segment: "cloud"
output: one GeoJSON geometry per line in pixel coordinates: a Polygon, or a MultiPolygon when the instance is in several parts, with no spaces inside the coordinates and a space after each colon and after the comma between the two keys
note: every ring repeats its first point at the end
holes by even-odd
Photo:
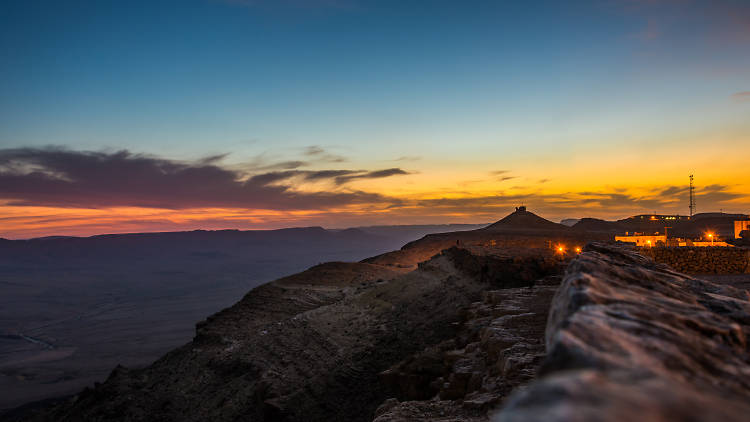
{"type": "Polygon", "coordinates": [[[337,163],[346,162],[347,160],[345,157],[327,152],[325,149],[317,145],[307,146],[303,151],[303,154],[309,157],[313,160],[320,162],[337,163]]]}
{"type": "Polygon", "coordinates": [[[739,102],[750,102],[750,91],[741,91],[743,92],[738,92],[733,94],[731,97],[734,101],[739,102]]]}
{"type": "MultiPolygon", "coordinates": [[[[397,168],[371,171],[359,170],[288,170],[248,174],[214,165],[201,165],[200,161],[182,162],[134,154],[124,151],[113,153],[82,152],[48,149],[0,150],[0,237],[22,238],[55,234],[90,234],[121,232],[233,228],[250,229],[313,225],[332,227],[380,224],[421,224],[455,222],[489,222],[498,220],[522,203],[543,217],[554,220],[570,217],[595,217],[611,219],[652,212],[687,214],[687,186],[629,187],[608,187],[602,190],[551,192],[542,191],[532,186],[485,195],[453,190],[400,198],[348,189],[345,184],[337,185],[337,178],[356,179],[397,176],[408,172],[397,168]],[[330,183],[325,192],[299,192],[299,186],[308,183],[330,183]],[[47,205],[54,208],[7,206],[8,201],[17,205],[47,205]],[[112,209],[121,206],[141,207],[134,213],[127,209],[112,209]]],[[[714,184],[696,189],[696,200],[701,211],[723,210],[737,212],[746,211],[750,203],[750,193],[736,190],[737,186],[714,184]]]]}
{"type": "Polygon", "coordinates": [[[422,157],[418,156],[402,156],[393,160],[394,161],[417,161],[422,159],[422,157]]]}
{"type": "Polygon", "coordinates": [[[344,184],[356,179],[375,179],[389,177],[399,175],[406,175],[411,174],[400,168],[391,168],[389,169],[381,170],[357,173],[355,174],[343,175],[335,178],[335,182],[340,185],[344,184]]]}
{"type": "Polygon", "coordinates": [[[518,178],[518,176],[511,176],[507,174],[511,172],[508,170],[497,170],[495,171],[491,171],[490,174],[491,175],[497,178],[498,181],[502,182],[518,178]]]}
{"type": "Polygon", "coordinates": [[[669,187],[659,188],[658,193],[659,191],[659,196],[664,197],[669,197],[686,193],[688,190],[688,186],[667,186],[669,187]]]}
{"type": "Polygon", "coordinates": [[[111,152],[72,151],[62,148],[49,147],[45,148],[24,148],[0,150],[0,197],[13,205],[29,205],[90,208],[129,206],[176,209],[215,207],[290,210],[325,209],[353,204],[378,203],[391,205],[401,201],[374,193],[341,189],[330,192],[302,192],[291,182],[297,178],[308,180],[330,180],[339,185],[358,178],[377,178],[408,173],[400,169],[389,169],[373,171],[355,170],[311,171],[290,170],[250,175],[218,165],[221,155],[191,162],[184,162],[133,153],[126,150],[111,152]]]}
{"type": "Polygon", "coordinates": [[[248,181],[251,184],[262,186],[266,186],[278,182],[285,181],[301,173],[298,171],[284,171],[282,172],[272,172],[255,175],[251,177],[248,181]]]}
{"type": "Polygon", "coordinates": [[[304,181],[314,182],[323,181],[330,181],[337,185],[343,185],[357,179],[372,179],[383,178],[400,175],[407,175],[411,173],[399,168],[392,168],[372,171],[362,170],[297,170],[277,172],[271,172],[252,176],[251,181],[263,184],[270,184],[295,178],[304,181]]]}
{"type": "Polygon", "coordinates": [[[333,179],[361,173],[363,171],[345,170],[321,170],[317,171],[313,171],[304,173],[304,179],[311,181],[329,179],[333,179]]]}
{"type": "Polygon", "coordinates": [[[256,170],[275,170],[277,169],[282,170],[295,169],[309,165],[310,164],[306,161],[295,160],[297,161],[286,161],[268,164],[266,165],[256,166],[252,167],[256,170]]]}
{"type": "Polygon", "coordinates": [[[205,165],[208,165],[217,163],[221,161],[229,155],[230,154],[227,153],[223,154],[219,154],[202,158],[198,160],[197,159],[197,163],[205,165]]]}
{"type": "Polygon", "coordinates": [[[309,146],[304,149],[304,154],[310,156],[316,156],[321,155],[325,153],[325,151],[322,147],[315,145],[311,146],[309,146]]]}
{"type": "MultiPolygon", "coordinates": [[[[573,192],[504,194],[458,198],[435,198],[416,201],[416,206],[436,214],[487,216],[497,212],[503,212],[521,203],[528,205],[532,210],[551,217],[568,215],[585,216],[601,216],[611,218],[619,215],[619,218],[646,212],[677,213],[687,214],[687,187],[675,186],[665,186],[652,189],[648,194],[635,194],[619,188],[606,191],[581,191],[573,192]]],[[[722,205],[728,206],[741,198],[749,199],[748,195],[730,191],[730,187],[726,185],[709,185],[696,192],[696,201],[700,204],[704,204],[705,210],[717,209],[722,205]]]]}

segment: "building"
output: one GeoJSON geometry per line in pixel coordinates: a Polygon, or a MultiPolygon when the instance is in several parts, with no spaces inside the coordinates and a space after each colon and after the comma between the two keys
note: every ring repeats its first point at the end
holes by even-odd
{"type": "Polygon", "coordinates": [[[657,221],[664,222],[687,221],[691,220],[689,216],[673,215],[646,214],[645,214],[637,215],[629,218],[629,220],[644,221],[657,221]]]}
{"type": "Polygon", "coordinates": [[[740,239],[740,234],[741,232],[746,230],[750,230],[750,220],[740,220],[734,222],[734,234],[736,239],[740,239]]]}
{"type": "Polygon", "coordinates": [[[665,234],[655,234],[651,235],[642,233],[627,233],[623,236],[615,236],[615,241],[624,242],[634,244],[639,247],[653,247],[657,246],[664,247],[728,247],[732,245],[718,239],[712,234],[708,234],[707,237],[698,240],[669,237],[665,234]]]}
{"type": "Polygon", "coordinates": [[[660,246],[665,246],[667,241],[667,236],[665,235],[653,234],[655,235],[647,235],[642,233],[638,233],[628,234],[627,232],[625,236],[615,236],[615,241],[619,241],[629,243],[635,243],[636,246],[644,247],[657,246],[657,244],[660,246]]]}

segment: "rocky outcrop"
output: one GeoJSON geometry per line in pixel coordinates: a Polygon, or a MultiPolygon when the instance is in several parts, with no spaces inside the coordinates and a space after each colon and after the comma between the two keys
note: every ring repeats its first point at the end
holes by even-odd
{"type": "Polygon", "coordinates": [[[147,368],[141,369],[116,368],[106,382],[50,409],[43,410],[31,420],[202,421],[292,421],[371,420],[377,407],[390,396],[377,375],[410,355],[457,337],[469,305],[479,300],[483,291],[506,287],[502,274],[516,274],[509,282],[515,285],[527,285],[557,268],[542,261],[508,261],[504,258],[472,257],[470,253],[455,248],[446,251],[419,265],[417,270],[404,274],[394,268],[366,263],[330,263],[253,289],[240,302],[198,324],[193,341],[169,353],[147,368]]]}
{"type": "Polygon", "coordinates": [[[328,263],[254,289],[238,303],[198,324],[194,340],[143,369],[116,368],[106,382],[32,416],[30,420],[203,421],[333,421],[337,420],[391,422],[416,421],[568,421],[637,420],[643,422],[708,420],[741,421],[750,413],[750,293],[693,278],[627,249],[612,245],[592,244],[568,266],[561,285],[560,267],[571,255],[557,255],[542,245],[552,241],[537,234],[527,239],[532,248],[509,247],[523,238],[479,231],[479,237],[429,237],[397,252],[358,263],[328,263]],[[447,246],[426,261],[420,257],[441,246],[447,246]]]}
{"type": "Polygon", "coordinates": [[[487,421],[487,411],[494,408],[515,388],[533,379],[544,354],[544,329],[551,300],[559,282],[559,277],[551,276],[537,281],[533,287],[515,288],[487,291],[482,294],[482,300],[472,304],[468,311],[466,320],[455,338],[420,352],[380,374],[381,382],[385,384],[393,397],[382,404],[376,412],[376,422],[439,421],[487,421]]]}
{"type": "Polygon", "coordinates": [[[493,417],[493,421],[508,422],[536,420],[553,421],[746,421],[750,412],[750,349],[747,341],[750,330],[750,304],[748,292],[692,278],[628,250],[600,244],[591,244],[568,268],[564,280],[553,301],[546,330],[547,355],[540,370],[541,379],[511,396],[502,410],[493,417]]]}
{"type": "Polygon", "coordinates": [[[653,247],[649,248],[640,248],[638,253],[652,258],[657,262],[664,263],[676,270],[690,274],[735,274],[750,273],[750,249],[738,247],[653,247]]]}

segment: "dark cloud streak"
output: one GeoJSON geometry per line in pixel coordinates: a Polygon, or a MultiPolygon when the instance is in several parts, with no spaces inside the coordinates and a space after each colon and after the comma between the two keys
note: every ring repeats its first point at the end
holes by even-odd
{"type": "Polygon", "coordinates": [[[134,154],[124,150],[110,153],[73,151],[62,148],[24,148],[0,150],[0,197],[15,205],[32,205],[94,208],[120,206],[135,206],[174,209],[209,207],[222,207],[291,210],[324,209],[352,204],[371,203],[398,204],[399,200],[378,194],[352,190],[343,190],[332,192],[303,192],[296,190],[292,180],[296,177],[308,180],[330,180],[339,185],[354,179],[384,177],[407,173],[400,169],[389,169],[369,172],[346,170],[304,171],[294,170],[256,174],[248,178],[243,172],[228,169],[216,164],[224,157],[219,155],[192,162],[182,162],[146,155],[134,154]]]}

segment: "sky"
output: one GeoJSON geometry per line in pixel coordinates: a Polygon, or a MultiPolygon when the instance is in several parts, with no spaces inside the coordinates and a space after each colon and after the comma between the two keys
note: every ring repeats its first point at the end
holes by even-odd
{"type": "Polygon", "coordinates": [[[0,3],[0,238],[203,229],[259,229],[318,225],[331,228],[381,224],[479,223],[496,221],[521,204],[549,219],[588,217],[615,219],[643,213],[688,213],[688,174],[695,174],[698,211],[750,212],[750,3],[743,0],[460,1],[269,0],[91,1],[8,0],[0,3]]]}

